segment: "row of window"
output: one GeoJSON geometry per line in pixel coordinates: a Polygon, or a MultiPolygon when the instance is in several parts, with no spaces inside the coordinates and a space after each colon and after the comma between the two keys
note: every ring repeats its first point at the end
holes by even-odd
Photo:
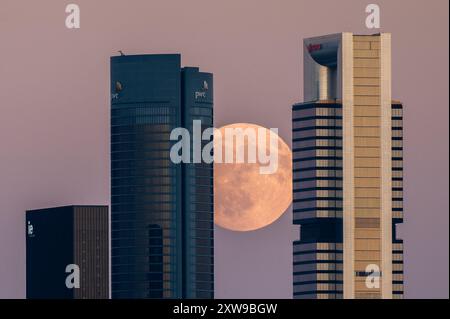
{"type": "Polygon", "coordinates": [[[293,180],[296,181],[304,181],[316,178],[320,179],[321,178],[333,178],[333,177],[342,179],[342,170],[335,168],[330,169],[324,168],[320,167],[322,168],[317,168],[313,170],[295,171],[293,171],[293,180]]]}
{"type": "Polygon", "coordinates": [[[294,192],[293,195],[293,199],[297,202],[316,200],[328,200],[331,198],[340,200],[343,198],[343,194],[342,190],[313,190],[315,191],[310,191],[294,192]]]}
{"type": "Polygon", "coordinates": [[[331,167],[341,169],[343,164],[342,160],[331,159],[327,160],[323,159],[318,159],[320,160],[313,160],[305,161],[293,162],[293,170],[307,170],[316,168],[324,168],[331,167]]]}
{"type": "MultiPolygon", "coordinates": [[[[137,106],[134,104],[127,105],[121,104],[121,107],[113,107],[111,111],[111,118],[120,117],[150,115],[152,116],[157,115],[175,115],[179,113],[179,109],[174,106],[163,106],[153,105],[137,106]]],[[[213,108],[209,105],[205,107],[189,107],[188,110],[190,114],[197,115],[203,115],[212,116],[213,108]]]]}
{"type": "Polygon", "coordinates": [[[161,185],[167,184],[167,181],[171,182],[172,179],[177,177],[177,172],[176,168],[166,169],[168,168],[150,168],[143,170],[139,171],[132,169],[125,169],[115,170],[111,172],[111,178],[113,181],[112,185],[117,186],[129,185],[131,183],[141,183],[145,181],[150,181],[149,184],[154,184],[150,179],[157,178],[161,178],[161,185]],[[161,172],[163,170],[166,172],[161,172]]]}
{"type": "Polygon", "coordinates": [[[294,253],[293,259],[294,263],[297,262],[302,262],[314,260],[318,260],[330,262],[334,262],[337,260],[342,261],[343,256],[342,253],[313,253],[309,254],[303,254],[295,255],[294,253]]]}
{"type": "Polygon", "coordinates": [[[293,127],[293,131],[300,130],[308,129],[311,127],[327,127],[338,128],[342,128],[342,119],[334,118],[310,118],[306,119],[298,119],[294,123],[298,124],[297,125],[296,127],[293,127]]]}
{"type": "Polygon", "coordinates": [[[342,137],[342,131],[341,129],[331,128],[322,127],[318,128],[314,127],[309,127],[311,128],[306,128],[306,130],[297,131],[293,131],[292,135],[293,141],[299,141],[309,139],[313,139],[315,138],[320,139],[320,137],[342,137]]]}
{"type": "Polygon", "coordinates": [[[121,135],[130,135],[134,134],[138,136],[138,137],[152,134],[156,133],[163,134],[170,134],[172,130],[176,127],[178,127],[177,123],[169,124],[164,124],[142,125],[118,126],[111,127],[111,134],[112,138],[121,135]]]}
{"type": "Polygon", "coordinates": [[[142,160],[147,159],[153,160],[166,159],[170,159],[170,150],[166,149],[162,149],[158,150],[154,150],[150,151],[146,150],[137,150],[131,151],[127,150],[122,152],[117,151],[111,153],[111,164],[114,165],[115,160],[142,160]]]}
{"type": "Polygon", "coordinates": [[[174,116],[140,116],[138,117],[130,117],[112,118],[111,121],[111,127],[124,126],[144,124],[172,124],[176,123],[176,117],[174,116]]]}
{"type": "Polygon", "coordinates": [[[328,106],[330,107],[320,107],[316,106],[311,108],[295,109],[292,111],[292,118],[294,119],[305,118],[313,116],[342,116],[342,110],[341,106],[333,105],[328,106]]]}

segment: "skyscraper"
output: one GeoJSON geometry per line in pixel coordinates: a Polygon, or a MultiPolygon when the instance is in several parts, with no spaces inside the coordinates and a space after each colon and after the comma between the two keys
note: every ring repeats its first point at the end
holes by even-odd
{"type": "Polygon", "coordinates": [[[402,149],[402,104],[391,99],[391,34],[361,35],[343,33],[312,38],[304,40],[304,103],[293,105],[293,183],[294,187],[293,222],[300,226],[300,239],[294,242],[293,298],[401,298],[403,294],[403,241],[396,236],[396,224],[403,222],[402,149]]]}
{"type": "Polygon", "coordinates": [[[26,298],[77,299],[109,299],[109,239],[108,206],[67,206],[60,207],[26,211],[26,298]]]}
{"type": "MultiPolygon", "coordinates": [[[[194,150],[199,146],[190,141],[189,152],[191,163],[175,163],[170,160],[170,149],[177,141],[170,141],[171,130],[181,127],[186,128],[192,136],[196,130],[193,126],[193,120],[201,121],[201,130],[213,126],[213,74],[200,72],[198,68],[190,67],[181,68],[181,57],[177,54],[161,55],[143,55],[111,57],[111,177],[112,261],[112,298],[213,298],[214,289],[213,248],[213,164],[192,163],[194,150]]],[[[203,145],[210,141],[202,141],[203,145]]]]}

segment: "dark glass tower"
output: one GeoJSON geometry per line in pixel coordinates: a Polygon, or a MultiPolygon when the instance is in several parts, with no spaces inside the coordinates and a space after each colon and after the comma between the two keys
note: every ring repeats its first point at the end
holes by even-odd
{"type": "MultiPolygon", "coordinates": [[[[171,147],[178,141],[170,141],[171,130],[184,126],[193,136],[193,120],[201,120],[201,130],[213,126],[213,91],[212,74],[200,72],[198,68],[181,68],[180,55],[146,55],[111,57],[111,148],[112,294],[112,298],[213,298],[214,286],[213,253],[213,164],[197,163],[173,163],[170,158],[171,147]]],[[[194,149],[191,138],[190,156],[192,162],[194,149]]]]}
{"type": "Polygon", "coordinates": [[[66,206],[60,207],[26,211],[26,292],[27,298],[74,299],[109,299],[109,237],[108,206],[66,206]],[[65,269],[70,265],[76,265],[79,269],[79,288],[69,286],[65,283],[74,271],[65,269]]]}

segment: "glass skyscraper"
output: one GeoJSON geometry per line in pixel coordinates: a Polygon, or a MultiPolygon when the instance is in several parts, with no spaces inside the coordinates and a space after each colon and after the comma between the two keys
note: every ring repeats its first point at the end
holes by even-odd
{"type": "MultiPolygon", "coordinates": [[[[145,55],[119,56],[111,58],[111,220],[112,298],[214,298],[213,229],[213,165],[204,163],[192,163],[194,148],[191,137],[189,152],[191,163],[173,163],[170,158],[170,149],[178,141],[170,141],[170,135],[173,129],[183,127],[194,135],[193,120],[201,121],[201,130],[213,126],[213,75],[192,67],[181,68],[181,57],[177,54],[145,55]]],[[[204,141],[203,145],[211,141],[204,141]]]]}
{"type": "Polygon", "coordinates": [[[294,224],[300,225],[300,239],[294,243],[293,298],[401,298],[403,294],[403,241],[396,236],[396,224],[403,222],[403,185],[402,104],[391,99],[391,34],[361,35],[343,33],[304,40],[304,92],[305,102],[293,105],[293,214],[294,224]]]}

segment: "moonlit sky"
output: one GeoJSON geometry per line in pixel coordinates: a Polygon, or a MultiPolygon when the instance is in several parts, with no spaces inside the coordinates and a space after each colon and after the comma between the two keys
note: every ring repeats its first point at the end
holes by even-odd
{"type": "MultiPolygon", "coordinates": [[[[365,28],[365,6],[373,1],[349,0],[281,0],[128,0],[43,0],[37,1],[1,0],[0,9],[0,298],[25,298],[25,248],[24,213],[27,209],[74,204],[109,204],[109,57],[121,50],[128,54],[161,53],[182,53],[183,65],[198,66],[203,70],[214,73],[215,89],[215,123],[217,127],[231,123],[244,122],[279,128],[279,135],[289,144],[291,139],[291,105],[303,99],[301,42],[303,38],[345,31],[357,33],[375,33],[365,28]],[[81,30],[65,29],[65,5],[75,3],[81,7],[81,30]]],[[[380,0],[382,32],[392,32],[393,78],[393,97],[405,103],[405,224],[400,227],[400,235],[405,241],[405,264],[406,298],[448,298],[449,292],[448,118],[449,114],[448,77],[448,0],[380,0]]],[[[298,237],[298,228],[291,226],[291,208],[271,226],[250,233],[237,233],[216,228],[216,298],[290,298],[292,294],[292,241],[298,237]]]]}

